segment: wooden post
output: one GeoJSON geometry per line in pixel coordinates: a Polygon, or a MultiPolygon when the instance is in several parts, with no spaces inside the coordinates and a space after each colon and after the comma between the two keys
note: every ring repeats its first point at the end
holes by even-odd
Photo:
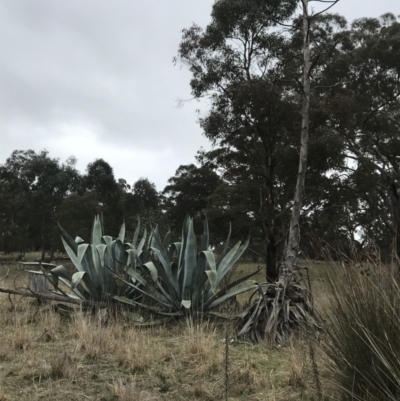
{"type": "Polygon", "coordinates": [[[34,293],[43,294],[49,294],[50,292],[48,284],[48,282],[45,276],[36,274],[31,274],[30,276],[29,283],[29,287],[34,293]]]}

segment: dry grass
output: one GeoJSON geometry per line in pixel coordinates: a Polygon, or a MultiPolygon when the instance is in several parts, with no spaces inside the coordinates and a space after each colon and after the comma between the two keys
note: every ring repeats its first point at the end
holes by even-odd
{"type": "MultiPolygon", "coordinates": [[[[225,328],[209,322],[196,323],[182,322],[149,328],[135,327],[125,320],[108,317],[106,311],[89,314],[78,310],[69,317],[60,315],[47,304],[39,307],[35,301],[15,298],[11,307],[6,295],[0,293],[0,400],[36,401],[41,400],[91,400],[95,401],[156,400],[193,400],[206,401],[224,399],[225,367],[225,328]]],[[[229,385],[228,396],[229,401],[247,400],[280,401],[315,400],[313,378],[305,345],[299,340],[278,348],[263,344],[257,345],[234,341],[229,347],[228,370],[229,385]]],[[[17,280],[17,285],[21,286],[28,281],[23,272],[17,280]]],[[[13,286],[13,281],[10,277],[3,286],[13,286]]],[[[256,266],[246,266],[247,270],[256,266]]]]}
{"type": "Polygon", "coordinates": [[[358,268],[347,268],[337,272],[337,276],[331,280],[330,313],[325,312],[326,320],[326,337],[321,344],[322,356],[327,357],[327,365],[330,369],[332,376],[332,380],[342,391],[341,399],[346,400],[390,401],[399,400],[400,392],[400,360],[398,356],[400,349],[399,335],[400,329],[400,290],[398,276],[393,274],[387,266],[376,266],[368,276],[361,274],[358,268]]]}

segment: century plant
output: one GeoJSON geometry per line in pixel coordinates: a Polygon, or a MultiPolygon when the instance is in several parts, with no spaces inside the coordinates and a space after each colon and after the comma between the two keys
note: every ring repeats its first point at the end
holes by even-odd
{"type": "Polygon", "coordinates": [[[204,230],[199,253],[197,249],[197,244],[192,217],[187,217],[184,222],[182,233],[182,241],[169,244],[169,232],[163,242],[156,228],[152,231],[149,241],[149,251],[150,261],[142,266],[142,273],[139,268],[134,271],[137,283],[129,282],[122,279],[127,285],[156,301],[157,306],[147,305],[122,296],[116,296],[115,299],[132,305],[139,305],[163,314],[178,315],[189,313],[215,313],[215,308],[229,299],[239,294],[257,287],[256,282],[247,279],[256,273],[247,275],[227,285],[223,281],[223,277],[232,269],[248,246],[249,239],[243,243],[239,241],[229,252],[230,232],[223,252],[218,261],[216,261],[214,254],[209,248],[209,232],[207,218],[204,219],[204,230]],[[151,273],[146,276],[142,274],[147,270],[151,273]]]}
{"type": "Polygon", "coordinates": [[[79,237],[73,238],[59,225],[61,232],[61,238],[66,252],[77,270],[74,274],[61,265],[34,263],[25,263],[29,265],[40,265],[52,270],[48,273],[44,271],[31,271],[37,274],[44,274],[55,288],[57,292],[70,297],[76,297],[87,300],[100,301],[116,295],[123,294],[127,296],[132,293],[132,289],[114,278],[123,272],[122,265],[128,274],[141,261],[146,235],[146,229],[140,242],[138,243],[140,220],[134,235],[132,243],[124,243],[125,237],[125,224],[123,223],[117,238],[104,235],[102,218],[97,214],[93,224],[90,243],[85,243],[83,239],[79,237]],[[65,293],[59,286],[60,281],[72,291],[74,295],[65,293]]]}

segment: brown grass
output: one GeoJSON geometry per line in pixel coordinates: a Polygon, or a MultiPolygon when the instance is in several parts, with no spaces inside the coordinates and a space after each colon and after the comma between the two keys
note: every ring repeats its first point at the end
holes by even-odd
{"type": "MultiPolygon", "coordinates": [[[[68,318],[54,311],[48,303],[39,307],[35,301],[14,298],[12,308],[5,294],[0,294],[0,400],[38,401],[85,400],[102,401],[149,400],[193,400],[206,401],[224,399],[225,357],[225,327],[209,322],[196,323],[180,322],[148,328],[136,327],[126,320],[107,316],[107,311],[88,313],[78,310],[68,318]]],[[[228,397],[230,401],[246,400],[281,401],[314,400],[315,396],[311,369],[302,339],[278,348],[264,344],[256,345],[235,341],[229,347],[228,373],[229,379],[228,397]]],[[[28,276],[22,272],[17,279],[17,286],[23,286],[27,282],[28,276]]],[[[6,283],[0,285],[13,287],[13,279],[11,273],[6,283]]],[[[256,265],[246,265],[246,270],[256,268],[256,265]]]]}

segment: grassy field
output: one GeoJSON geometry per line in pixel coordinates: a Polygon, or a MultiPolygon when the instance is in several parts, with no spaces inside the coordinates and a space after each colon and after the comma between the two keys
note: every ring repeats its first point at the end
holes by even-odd
{"type": "MultiPolygon", "coordinates": [[[[84,314],[78,309],[72,314],[60,314],[50,302],[39,306],[36,300],[12,297],[10,302],[7,294],[0,294],[0,400],[30,400],[97,400],[101,401],[194,400],[226,400],[226,375],[228,379],[228,400],[262,400],[266,401],[317,400],[314,388],[314,378],[310,365],[308,344],[300,338],[295,338],[289,343],[281,347],[264,344],[255,345],[232,338],[233,342],[228,348],[228,359],[224,342],[227,328],[233,334],[231,329],[218,322],[204,322],[192,325],[185,321],[148,328],[132,326],[129,315],[121,316],[117,319],[102,311],[95,315],[84,314]]],[[[3,288],[26,287],[29,275],[13,264],[3,261],[0,270],[0,277],[4,276],[8,265],[10,273],[0,284],[3,288]]],[[[326,265],[314,265],[312,269],[312,280],[316,293],[320,292],[326,271],[326,265]]],[[[258,265],[244,263],[238,266],[235,276],[254,270],[258,265]]],[[[324,383],[324,367],[320,366],[320,374],[327,393],[329,389],[324,383]]],[[[258,280],[262,281],[263,275],[259,273],[258,280]]]]}

